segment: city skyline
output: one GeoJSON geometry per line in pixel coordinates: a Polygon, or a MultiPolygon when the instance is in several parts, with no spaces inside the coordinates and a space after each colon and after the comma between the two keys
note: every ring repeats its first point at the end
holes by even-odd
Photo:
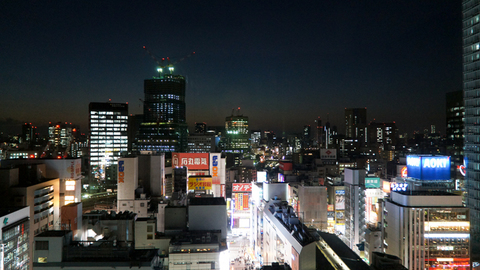
{"type": "Polygon", "coordinates": [[[0,124],[10,118],[19,123],[31,122],[39,126],[54,122],[69,122],[80,125],[83,132],[88,130],[88,103],[93,102],[129,102],[130,114],[142,114],[143,81],[156,75],[156,64],[144,50],[143,45],[160,57],[180,58],[194,51],[195,55],[176,65],[175,74],[187,76],[186,94],[187,122],[191,130],[195,122],[204,122],[212,126],[221,126],[233,108],[241,107],[241,113],[250,118],[250,129],[269,129],[278,132],[301,132],[303,125],[313,125],[317,116],[344,131],[344,108],[367,108],[367,121],[396,122],[401,132],[421,131],[433,124],[444,134],[445,126],[445,93],[462,89],[462,75],[461,4],[456,2],[423,2],[367,4],[299,3],[231,3],[227,5],[188,2],[176,3],[107,2],[88,5],[74,3],[4,2],[2,10],[4,39],[1,43],[0,55],[2,59],[0,83],[2,91],[0,124]]]}

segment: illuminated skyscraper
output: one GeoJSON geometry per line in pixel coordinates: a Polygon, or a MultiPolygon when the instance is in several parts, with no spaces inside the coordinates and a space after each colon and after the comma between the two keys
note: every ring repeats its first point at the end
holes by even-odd
{"type": "Polygon", "coordinates": [[[241,153],[245,152],[249,149],[250,145],[249,139],[248,116],[239,115],[235,116],[233,115],[226,117],[225,124],[226,133],[225,138],[226,136],[225,152],[232,152],[241,153]]]}
{"type": "Polygon", "coordinates": [[[185,95],[185,78],[180,75],[167,74],[161,77],[157,77],[153,79],[148,79],[144,81],[144,92],[145,96],[144,105],[144,120],[140,127],[138,135],[133,148],[138,152],[141,151],[166,152],[185,152],[187,149],[187,133],[185,95]]]}
{"type": "Polygon", "coordinates": [[[90,115],[89,116],[89,131],[90,167],[96,178],[103,179],[105,178],[105,169],[109,166],[116,163],[122,152],[126,152],[128,145],[128,135],[127,131],[128,127],[128,104],[124,103],[98,103],[93,102],[89,104],[90,115]]]}
{"type": "Polygon", "coordinates": [[[464,144],[465,148],[464,152],[467,168],[465,177],[467,194],[466,203],[470,209],[471,236],[471,244],[472,264],[480,261],[480,149],[478,145],[480,141],[480,110],[478,109],[480,105],[480,85],[477,80],[480,74],[480,0],[462,0],[463,22],[463,84],[465,108],[465,140],[464,144]]]}

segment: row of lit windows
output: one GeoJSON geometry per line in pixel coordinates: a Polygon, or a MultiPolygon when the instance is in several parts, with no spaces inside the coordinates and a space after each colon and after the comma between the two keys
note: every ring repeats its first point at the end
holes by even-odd
{"type": "MultiPolygon", "coordinates": [[[[113,120],[109,119],[103,120],[93,120],[93,119],[89,122],[94,123],[126,123],[129,121],[125,120],[113,120]]],[[[92,125],[93,127],[93,124],[92,125]]]]}
{"type": "Polygon", "coordinates": [[[93,151],[91,152],[95,152],[94,148],[99,149],[113,149],[115,147],[120,147],[125,146],[127,145],[127,141],[122,142],[124,143],[118,143],[114,144],[110,143],[100,143],[96,142],[95,145],[93,142],[92,145],[90,147],[93,151]]]}
{"type": "Polygon", "coordinates": [[[91,124],[91,128],[96,128],[94,127],[103,128],[110,127],[114,127],[118,128],[119,127],[125,127],[125,128],[129,126],[126,124],[91,124]]]}
{"type": "Polygon", "coordinates": [[[111,127],[98,127],[100,128],[95,127],[90,129],[92,130],[90,131],[106,131],[104,130],[109,131],[127,131],[127,128],[111,127]]]}
{"type": "Polygon", "coordinates": [[[122,135],[122,132],[100,132],[94,131],[90,133],[93,135],[106,135],[117,136],[122,135]]]}
{"type": "Polygon", "coordinates": [[[100,140],[93,140],[92,138],[92,144],[95,144],[102,143],[102,142],[106,144],[127,144],[128,141],[124,139],[125,140],[103,140],[103,139],[99,141],[100,140]]]}
{"type": "Polygon", "coordinates": [[[171,94],[165,95],[153,95],[153,98],[156,99],[167,99],[165,98],[171,99],[180,100],[180,96],[171,94]]]}
{"type": "Polygon", "coordinates": [[[99,114],[100,115],[120,115],[121,113],[122,112],[106,111],[90,111],[91,115],[99,114]]]}
{"type": "Polygon", "coordinates": [[[106,152],[114,152],[127,151],[127,148],[120,148],[123,146],[128,146],[126,145],[118,145],[117,148],[104,148],[96,149],[96,151],[92,151],[91,155],[94,156],[102,155],[106,152]]]}
{"type": "Polygon", "coordinates": [[[128,116],[120,116],[122,115],[113,116],[97,115],[91,115],[91,118],[94,119],[107,119],[105,118],[109,117],[109,119],[128,119],[128,116]]]}

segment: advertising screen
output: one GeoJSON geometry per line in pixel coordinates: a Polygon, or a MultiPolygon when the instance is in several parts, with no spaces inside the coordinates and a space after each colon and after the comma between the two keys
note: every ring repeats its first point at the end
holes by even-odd
{"type": "Polygon", "coordinates": [[[450,180],[450,156],[407,156],[407,165],[408,177],[410,177],[421,180],[450,180]]]}
{"type": "Polygon", "coordinates": [[[209,154],[207,153],[173,153],[172,156],[172,166],[175,167],[186,167],[190,170],[209,170],[209,154]]]}
{"type": "Polygon", "coordinates": [[[210,177],[189,177],[188,180],[188,190],[211,190],[212,188],[212,178],[210,177]]]}
{"type": "Polygon", "coordinates": [[[336,190],[335,199],[335,210],[344,210],[345,208],[345,190],[336,190]]]}

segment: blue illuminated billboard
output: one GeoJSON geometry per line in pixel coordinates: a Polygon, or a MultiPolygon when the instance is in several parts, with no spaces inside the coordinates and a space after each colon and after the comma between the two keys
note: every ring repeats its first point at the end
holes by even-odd
{"type": "Polygon", "coordinates": [[[409,177],[421,180],[450,180],[450,156],[407,156],[407,165],[408,177],[409,177]]]}

